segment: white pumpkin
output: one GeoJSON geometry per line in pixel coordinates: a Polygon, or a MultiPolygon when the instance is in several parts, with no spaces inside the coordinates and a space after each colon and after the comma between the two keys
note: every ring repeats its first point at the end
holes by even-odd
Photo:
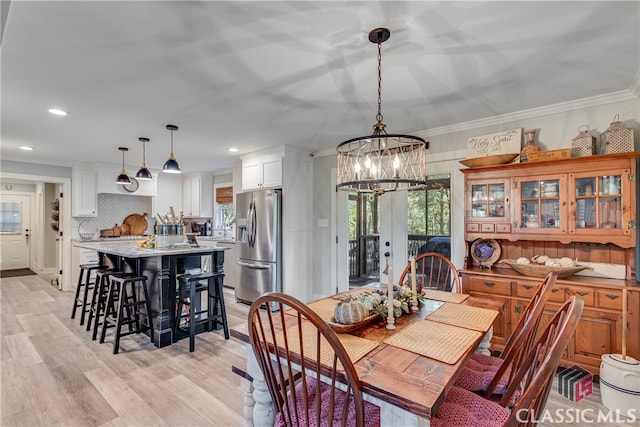
{"type": "Polygon", "coordinates": [[[519,257],[516,261],[517,264],[526,265],[527,265],[531,264],[531,262],[528,258],[524,257],[519,257]]]}
{"type": "Polygon", "coordinates": [[[337,304],[334,310],[334,318],[337,323],[344,324],[352,324],[357,323],[363,320],[368,316],[369,312],[364,303],[360,301],[354,300],[349,296],[337,304]]]}

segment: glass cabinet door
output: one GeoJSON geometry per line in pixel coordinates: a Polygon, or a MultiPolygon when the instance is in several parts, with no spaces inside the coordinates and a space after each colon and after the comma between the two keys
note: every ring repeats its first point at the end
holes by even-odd
{"type": "Polygon", "coordinates": [[[612,232],[625,228],[623,209],[623,185],[622,175],[585,176],[581,174],[576,176],[574,181],[575,195],[575,228],[576,232],[592,230],[608,230],[612,232]]]}
{"type": "Polygon", "coordinates": [[[508,202],[507,187],[506,181],[500,180],[501,181],[481,182],[471,184],[470,189],[470,193],[471,199],[469,216],[477,221],[485,218],[489,221],[503,220],[507,218],[507,206],[508,202]]]}
{"type": "Polygon", "coordinates": [[[564,176],[555,175],[550,177],[530,178],[517,179],[515,186],[518,192],[520,201],[514,225],[520,232],[531,233],[540,233],[544,228],[544,233],[555,232],[564,232],[567,226],[566,221],[566,216],[563,212],[565,204],[561,202],[561,196],[564,192],[565,182],[564,176]]]}

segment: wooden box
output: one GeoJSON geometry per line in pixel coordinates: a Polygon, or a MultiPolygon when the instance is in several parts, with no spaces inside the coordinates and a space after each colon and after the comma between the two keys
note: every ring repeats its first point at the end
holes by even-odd
{"type": "Polygon", "coordinates": [[[534,153],[530,153],[528,156],[528,161],[530,162],[552,160],[557,160],[562,159],[571,158],[571,149],[567,148],[566,149],[562,149],[542,151],[534,153]]]}

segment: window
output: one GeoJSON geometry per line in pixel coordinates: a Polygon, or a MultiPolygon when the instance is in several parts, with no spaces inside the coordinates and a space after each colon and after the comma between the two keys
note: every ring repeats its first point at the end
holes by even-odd
{"type": "Polygon", "coordinates": [[[408,191],[408,256],[426,252],[438,252],[450,259],[450,243],[451,227],[450,206],[450,173],[438,175],[428,176],[425,189],[408,191]]]}
{"type": "Polygon", "coordinates": [[[22,229],[21,220],[22,203],[18,202],[8,202],[4,201],[0,203],[0,233],[5,234],[20,234],[22,229]]]}
{"type": "Polygon", "coordinates": [[[215,227],[213,228],[227,230],[231,233],[235,223],[235,218],[233,200],[233,189],[232,185],[227,187],[218,187],[215,191],[215,227]]]}

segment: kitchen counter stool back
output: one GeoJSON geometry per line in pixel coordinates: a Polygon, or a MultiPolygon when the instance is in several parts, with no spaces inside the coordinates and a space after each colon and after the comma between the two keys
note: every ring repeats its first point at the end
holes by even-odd
{"type": "Polygon", "coordinates": [[[98,329],[101,324],[101,318],[104,314],[107,298],[107,294],[109,287],[109,277],[117,275],[132,275],[132,273],[125,273],[119,270],[105,267],[104,269],[101,269],[96,272],[96,277],[89,308],[89,314],[86,328],[87,332],[93,329],[92,336],[92,340],[96,341],[98,329]]]}
{"type": "Polygon", "coordinates": [[[206,325],[206,330],[210,331],[219,324],[223,326],[225,339],[229,339],[229,332],[224,301],[223,288],[224,273],[216,273],[206,272],[197,274],[185,274],[178,277],[179,281],[178,300],[175,315],[175,321],[173,331],[173,341],[177,342],[179,330],[187,332],[189,336],[189,351],[194,352],[196,329],[198,325],[206,325]],[[207,299],[202,301],[200,297],[203,292],[207,292],[207,299]],[[182,319],[186,320],[185,324],[181,325],[182,319]],[[200,306],[204,302],[206,307],[200,306]]]}
{"type": "Polygon", "coordinates": [[[100,344],[105,341],[106,332],[108,328],[115,328],[114,338],[113,353],[117,354],[119,350],[120,338],[127,335],[136,334],[149,330],[152,343],[154,339],[153,323],[149,304],[150,300],[146,282],[146,276],[128,276],[110,275],[109,288],[107,292],[107,299],[105,307],[105,316],[102,325],[100,344]],[[143,325],[141,321],[141,314],[145,315],[147,325],[143,325]],[[128,325],[128,331],[122,332],[122,325],[128,325]]]}
{"type": "Polygon", "coordinates": [[[96,281],[91,279],[92,272],[96,270],[105,269],[106,266],[98,264],[80,264],[80,271],[71,315],[71,319],[75,318],[77,309],[81,308],[80,317],[80,325],[84,325],[85,315],[91,309],[88,307],[89,303],[88,299],[89,291],[94,289],[96,281]]]}

